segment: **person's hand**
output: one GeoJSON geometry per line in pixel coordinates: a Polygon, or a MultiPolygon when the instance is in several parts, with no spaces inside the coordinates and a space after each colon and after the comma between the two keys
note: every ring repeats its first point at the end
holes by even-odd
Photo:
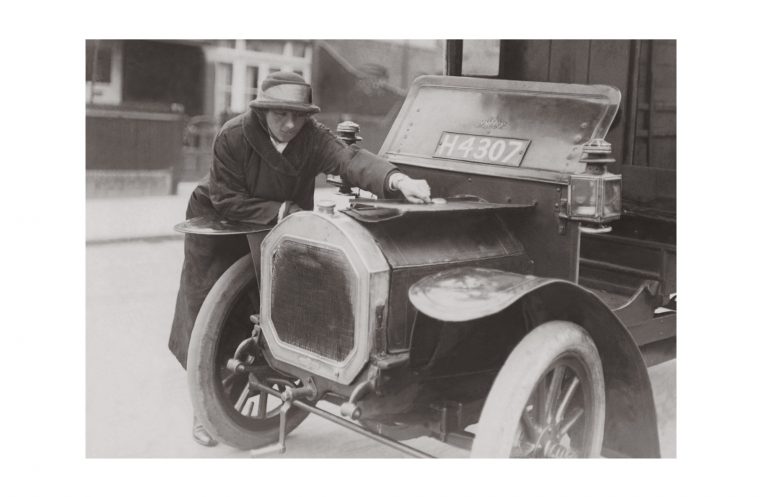
{"type": "Polygon", "coordinates": [[[426,180],[416,180],[406,176],[397,182],[396,187],[405,197],[410,203],[431,203],[431,190],[426,180]]]}

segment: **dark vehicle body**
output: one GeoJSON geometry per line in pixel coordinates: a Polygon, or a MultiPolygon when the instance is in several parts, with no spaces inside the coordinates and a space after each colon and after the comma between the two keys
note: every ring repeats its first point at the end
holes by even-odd
{"type": "MultiPolygon", "coordinates": [[[[520,432],[537,434],[523,453],[547,457],[601,454],[659,458],[656,415],[646,367],[675,356],[675,223],[646,205],[643,213],[622,211],[617,194],[622,176],[609,172],[610,146],[604,140],[621,104],[618,89],[608,86],[429,76],[416,79],[380,153],[406,174],[429,181],[435,204],[415,205],[395,200],[354,199],[346,210],[329,207],[291,215],[275,227],[246,229],[258,285],[260,311],[251,319],[256,325],[228,358],[227,370],[248,377],[248,389],[282,399],[280,426],[276,408],[268,441],[284,451],[284,434],[295,426],[287,413],[298,410],[315,413],[418,457],[425,455],[397,441],[427,435],[467,449],[482,458],[496,453],[476,447],[500,433],[520,450],[520,432]],[[499,420],[505,380],[509,382],[515,355],[536,335],[545,339],[554,328],[553,336],[580,336],[597,352],[591,356],[579,345],[553,352],[552,362],[518,384],[532,385],[518,403],[525,418],[535,406],[535,389],[546,393],[548,410],[559,394],[544,391],[566,381],[565,398],[582,395],[570,425],[580,431],[567,437],[551,435],[564,422],[562,411],[557,423],[516,428],[520,412],[509,427],[499,420]],[[319,398],[339,404],[341,417],[313,406],[319,398]],[[587,449],[591,423],[596,448],[587,449]]],[[[190,371],[195,408],[210,411],[207,427],[229,444],[255,449],[266,443],[236,443],[237,431],[216,430],[221,415],[200,397],[208,378],[190,371]]],[[[211,325],[196,323],[195,337],[211,333],[211,325]]],[[[207,307],[228,305],[220,292],[207,307]]],[[[634,181],[641,183],[648,173],[633,169],[634,181]]],[[[227,409],[235,427],[249,427],[227,409]]],[[[226,403],[227,395],[219,393],[210,398],[226,403]]]]}

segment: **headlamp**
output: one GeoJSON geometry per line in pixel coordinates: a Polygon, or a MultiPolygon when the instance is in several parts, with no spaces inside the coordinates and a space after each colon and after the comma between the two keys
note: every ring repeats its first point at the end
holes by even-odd
{"type": "Polygon", "coordinates": [[[593,139],[583,146],[584,154],[580,162],[586,163],[586,169],[584,173],[571,175],[569,179],[565,216],[570,219],[586,223],[588,229],[603,231],[609,231],[602,224],[618,219],[621,214],[621,175],[614,174],[607,172],[607,165],[615,161],[609,156],[611,152],[611,144],[601,139],[593,139]]]}
{"type": "Polygon", "coordinates": [[[621,176],[609,173],[598,175],[585,174],[571,176],[568,187],[567,216],[571,219],[590,223],[601,224],[618,219],[621,213],[621,176]]]}

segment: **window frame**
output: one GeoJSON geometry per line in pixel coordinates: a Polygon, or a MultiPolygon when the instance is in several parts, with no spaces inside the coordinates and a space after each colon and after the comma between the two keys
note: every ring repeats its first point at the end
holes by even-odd
{"type": "MultiPolygon", "coordinates": [[[[86,44],[90,41],[97,43],[97,47],[93,57],[98,57],[98,50],[103,49],[106,44],[110,49],[110,82],[94,82],[87,79],[86,80],[86,104],[94,104],[119,105],[122,101],[122,44],[116,41],[102,40],[86,40],[86,44]]],[[[86,68],[86,78],[90,70],[90,68],[86,68]]]]}
{"type": "Polygon", "coordinates": [[[297,57],[293,55],[294,43],[299,40],[283,40],[284,46],[282,54],[255,51],[247,48],[246,40],[235,40],[235,48],[216,45],[209,45],[204,48],[206,60],[211,63],[217,68],[219,64],[232,64],[231,107],[227,109],[223,107],[223,100],[220,96],[221,87],[219,69],[214,70],[214,91],[213,114],[218,115],[224,112],[242,112],[246,110],[253,90],[257,90],[267,75],[278,70],[287,71],[301,71],[305,79],[311,82],[312,44],[308,41],[301,41],[304,45],[304,57],[297,57]],[[257,89],[250,86],[248,68],[258,68],[257,89]]]}

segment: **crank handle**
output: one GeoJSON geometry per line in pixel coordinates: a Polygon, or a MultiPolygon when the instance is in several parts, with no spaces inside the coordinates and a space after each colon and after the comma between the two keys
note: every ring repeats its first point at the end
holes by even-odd
{"type": "Polygon", "coordinates": [[[250,457],[258,457],[273,454],[283,454],[286,452],[285,437],[286,439],[287,413],[292,406],[291,402],[284,402],[280,409],[279,420],[279,434],[277,443],[272,444],[256,449],[250,450],[250,457]]]}

